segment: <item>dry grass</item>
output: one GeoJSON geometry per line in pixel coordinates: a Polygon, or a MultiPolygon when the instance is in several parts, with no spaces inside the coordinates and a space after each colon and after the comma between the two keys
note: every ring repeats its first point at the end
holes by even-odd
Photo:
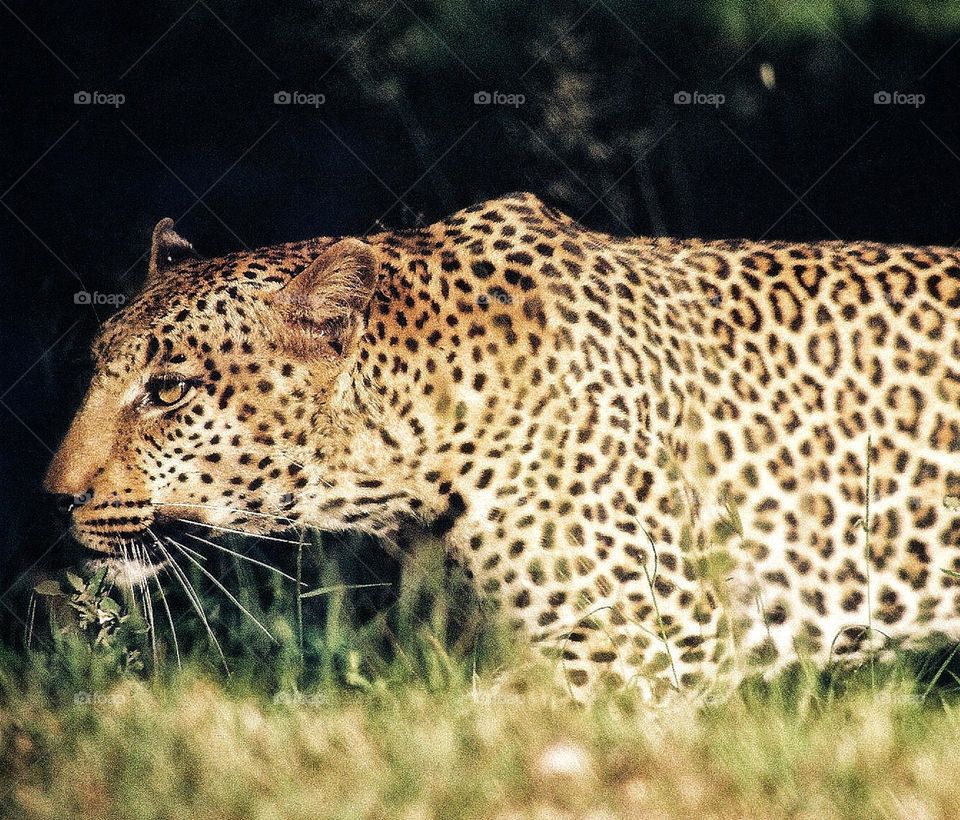
{"type": "Polygon", "coordinates": [[[474,692],[467,686],[431,693],[415,686],[355,693],[331,690],[308,699],[289,693],[268,698],[183,671],[164,683],[145,683],[127,676],[89,697],[63,691],[45,695],[7,683],[0,727],[5,812],[12,817],[491,817],[951,817],[960,806],[960,785],[951,774],[960,764],[960,724],[950,703],[922,703],[914,687],[897,674],[877,688],[855,683],[846,694],[746,690],[724,704],[712,707],[682,702],[653,712],[627,696],[579,708],[540,685],[523,695],[499,694],[486,683],[474,692]]]}

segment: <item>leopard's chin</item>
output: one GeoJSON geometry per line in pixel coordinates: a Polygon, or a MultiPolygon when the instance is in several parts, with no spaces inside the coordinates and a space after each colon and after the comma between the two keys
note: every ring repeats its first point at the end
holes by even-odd
{"type": "Polygon", "coordinates": [[[172,563],[168,545],[164,545],[166,530],[160,523],[155,522],[150,529],[133,535],[127,534],[122,537],[106,537],[101,534],[92,539],[75,536],[75,541],[82,551],[79,562],[84,572],[93,574],[107,567],[107,581],[118,586],[127,587],[143,585],[172,563]]]}
{"type": "Polygon", "coordinates": [[[164,557],[147,561],[110,555],[109,556],[89,558],[84,565],[84,570],[91,574],[100,571],[103,567],[107,567],[106,580],[113,585],[123,588],[132,588],[140,586],[148,582],[170,563],[169,559],[164,557]]]}

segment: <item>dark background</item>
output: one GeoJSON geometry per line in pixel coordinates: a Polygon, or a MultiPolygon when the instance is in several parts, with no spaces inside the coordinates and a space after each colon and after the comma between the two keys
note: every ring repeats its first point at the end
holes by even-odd
{"type": "Polygon", "coordinates": [[[3,361],[0,376],[0,619],[23,610],[24,569],[63,548],[62,530],[46,508],[39,486],[43,471],[81,396],[88,373],[86,345],[110,307],[75,304],[77,291],[132,295],[145,269],[150,230],[167,215],[204,255],[325,234],[361,234],[377,226],[408,227],[517,188],[533,191],[591,227],[622,233],[815,239],[842,238],[950,245],[960,238],[958,101],[960,9],[956,3],[782,2],[633,3],[622,0],[563,2],[293,2],[280,5],[216,0],[81,4],[0,1],[0,253],[3,361]],[[326,95],[320,107],[274,104],[278,91],[326,95]],[[876,105],[874,96],[882,91],[925,95],[922,104],[876,105]],[[79,91],[125,95],[119,107],[73,102],[79,91]],[[524,94],[522,105],[475,104],[475,93],[524,94]],[[675,103],[677,92],[724,95],[720,105],[675,103]]]}

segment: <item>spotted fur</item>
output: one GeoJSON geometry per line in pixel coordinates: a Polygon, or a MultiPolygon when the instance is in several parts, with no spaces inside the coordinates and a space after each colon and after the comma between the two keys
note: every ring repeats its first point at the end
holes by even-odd
{"type": "Polygon", "coordinates": [[[960,254],[948,248],[614,237],[586,230],[527,193],[472,206],[426,228],[339,240],[324,238],[201,261],[165,220],[155,232],[149,278],[140,296],[107,324],[95,345],[96,376],[47,477],[51,491],[91,496],[73,515],[76,538],[106,555],[176,517],[262,533],[277,529],[276,516],[323,529],[361,531],[389,539],[404,522],[431,528],[488,599],[553,657],[577,690],[599,680],[637,683],[651,692],[697,689],[806,656],[820,663],[862,655],[869,645],[914,646],[960,638],[960,492],[960,254]],[[149,389],[158,377],[188,382],[188,396],[171,408],[151,405],[149,389]]]}

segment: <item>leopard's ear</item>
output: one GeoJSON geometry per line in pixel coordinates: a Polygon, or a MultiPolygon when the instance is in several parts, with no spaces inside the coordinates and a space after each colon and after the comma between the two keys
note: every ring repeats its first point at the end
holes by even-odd
{"type": "Polygon", "coordinates": [[[376,288],[379,265],[377,254],[371,246],[355,238],[346,238],[333,243],[282,288],[265,297],[276,310],[281,344],[307,355],[325,352],[343,353],[347,345],[358,336],[363,316],[376,288]]]}
{"type": "Polygon", "coordinates": [[[197,258],[197,254],[190,242],[178,234],[174,229],[174,221],[169,218],[163,218],[153,230],[148,272],[148,280],[173,267],[185,259],[197,258]]]}

